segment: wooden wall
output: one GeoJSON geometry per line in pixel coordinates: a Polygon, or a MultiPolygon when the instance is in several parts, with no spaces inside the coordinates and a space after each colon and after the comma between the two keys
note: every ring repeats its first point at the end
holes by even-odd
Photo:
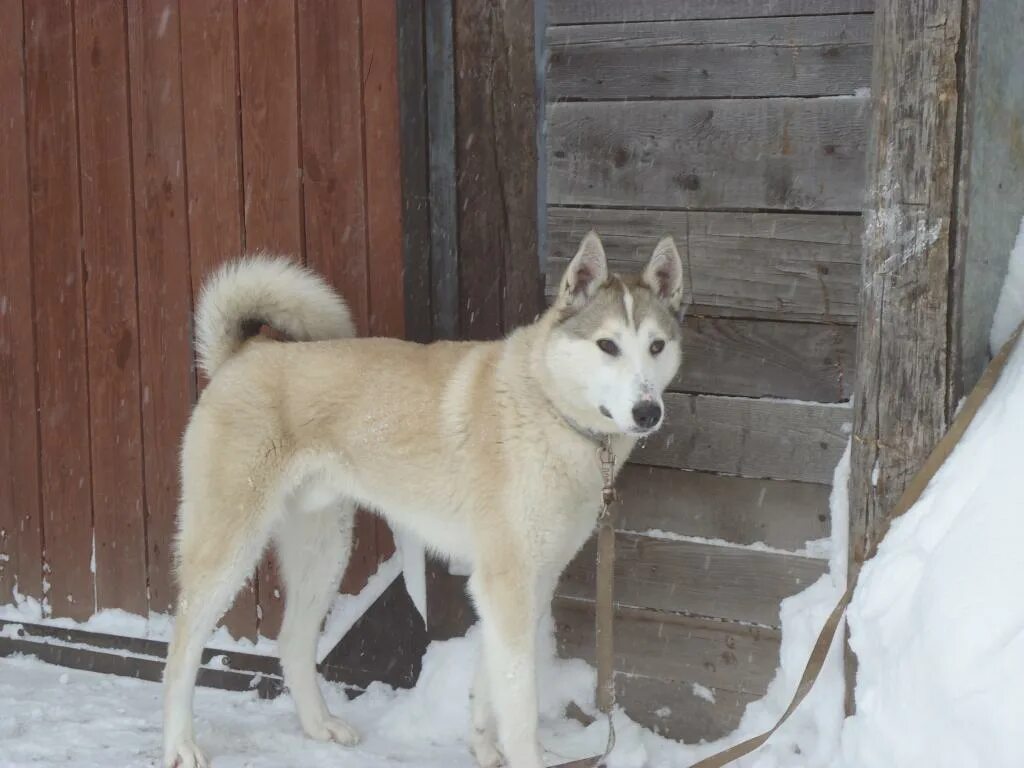
{"type": "MultiPolygon", "coordinates": [[[[816,580],[828,566],[805,542],[829,535],[828,502],[832,472],[847,441],[855,370],[867,110],[871,65],[871,0],[636,0],[549,0],[547,11],[547,288],[549,296],[583,233],[596,227],[617,270],[637,270],[661,235],[674,234],[687,259],[691,303],[684,328],[684,365],[667,398],[666,428],[640,448],[623,476],[617,580],[617,672],[622,703],[634,717],[678,738],[714,738],[734,727],[746,703],[764,693],[778,662],[779,602],[816,580]],[[714,702],[692,692],[694,683],[712,690],[714,702]]],[[[589,548],[568,569],[554,607],[564,653],[592,656],[593,553],[589,548]]]]}
{"type": "MultiPolygon", "coordinates": [[[[361,334],[404,334],[396,4],[366,0],[242,0],[216,3],[101,0],[0,1],[0,353],[0,604],[12,602],[16,594],[43,600],[51,615],[83,620],[100,608],[121,608],[137,613],[170,611],[174,595],[170,558],[178,485],[177,462],[180,436],[203,381],[196,378],[190,317],[196,293],[210,271],[243,251],[279,251],[324,273],[349,301],[361,334]]],[[[247,636],[276,634],[281,615],[281,586],[267,558],[228,616],[231,629],[247,636]]],[[[392,547],[388,530],[367,516],[357,527],[359,543],[345,586],[357,589],[392,547]]]]}

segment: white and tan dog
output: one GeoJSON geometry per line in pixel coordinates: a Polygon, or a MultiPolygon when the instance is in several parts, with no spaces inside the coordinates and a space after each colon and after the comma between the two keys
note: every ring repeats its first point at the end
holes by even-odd
{"type": "Polygon", "coordinates": [[[600,239],[587,234],[563,277],[556,302],[539,320],[498,342],[418,344],[388,339],[355,339],[347,307],[318,276],[284,259],[254,257],[225,266],[204,288],[197,311],[198,360],[211,379],[189,421],[182,452],[182,489],[177,546],[179,601],[165,677],[164,765],[190,768],[207,765],[191,730],[193,688],[203,645],[270,540],[276,545],[286,591],[286,609],[279,641],[283,673],[307,735],[353,745],[359,735],[329,712],[318,686],[315,659],[316,638],[349,557],[355,505],[379,511],[393,526],[413,532],[437,553],[471,563],[470,591],[482,622],[483,651],[474,684],[472,750],[481,766],[539,767],[535,657],[537,631],[559,575],[592,532],[600,504],[602,480],[597,447],[608,435],[620,467],[639,437],[659,428],[663,416],[662,393],[681,364],[679,320],[684,281],[680,257],[670,237],[660,241],[638,279],[610,275],[600,239]],[[264,323],[304,343],[278,343],[250,335],[264,323]]]}

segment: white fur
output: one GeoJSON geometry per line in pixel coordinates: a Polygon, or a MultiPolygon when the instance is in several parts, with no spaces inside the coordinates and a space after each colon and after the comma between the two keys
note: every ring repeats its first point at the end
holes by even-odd
{"type": "Polygon", "coordinates": [[[262,320],[296,340],[311,341],[352,337],[356,334],[346,304],[319,275],[285,257],[259,253],[224,265],[205,283],[201,292],[195,316],[198,365],[210,377],[236,351],[244,340],[240,333],[240,322],[247,320],[262,320]]]}

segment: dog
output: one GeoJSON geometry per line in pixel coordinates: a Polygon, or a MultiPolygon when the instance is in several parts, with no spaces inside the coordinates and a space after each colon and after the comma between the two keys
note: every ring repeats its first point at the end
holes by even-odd
{"type": "Polygon", "coordinates": [[[558,577],[592,532],[601,503],[603,485],[600,448],[610,448],[620,469],[638,439],[655,431],[664,420],[663,392],[681,365],[680,320],[685,282],[680,255],[671,237],[658,242],[641,274],[624,278],[610,273],[601,240],[587,233],[562,277],[556,300],[537,320],[499,341],[415,343],[383,338],[356,339],[346,304],[314,273],[283,258],[255,256],[228,264],[207,281],[196,314],[198,364],[211,379],[193,412],[183,439],[176,561],[179,595],[164,683],[164,765],[193,768],[209,764],[192,736],[192,698],[203,645],[269,543],[275,545],[287,599],[278,643],[283,673],[306,735],[352,745],[358,733],[327,710],[314,664],[317,635],[349,559],[356,506],[377,511],[394,527],[419,536],[435,553],[471,564],[469,591],[480,618],[483,647],[473,682],[471,749],[481,768],[540,768],[543,762],[537,738],[536,641],[540,619],[548,612],[558,577]],[[267,325],[298,343],[279,343],[258,332],[267,325]]]}

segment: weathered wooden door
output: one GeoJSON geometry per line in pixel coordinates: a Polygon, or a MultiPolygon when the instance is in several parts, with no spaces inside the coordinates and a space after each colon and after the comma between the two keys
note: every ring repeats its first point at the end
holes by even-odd
{"type": "MultiPolygon", "coordinates": [[[[120,608],[139,614],[170,612],[174,595],[170,549],[174,533],[179,439],[202,382],[196,377],[190,316],[196,293],[211,269],[243,252],[261,249],[284,253],[324,273],[349,301],[361,334],[403,335],[396,5],[389,0],[240,0],[236,2],[83,0],[0,0],[0,605],[31,597],[50,615],[85,619],[101,608],[120,608]]],[[[281,586],[268,558],[228,615],[233,632],[275,635],[281,616],[281,586]]],[[[387,529],[368,517],[358,524],[358,548],[346,584],[357,588],[392,546],[387,529]]]]}

